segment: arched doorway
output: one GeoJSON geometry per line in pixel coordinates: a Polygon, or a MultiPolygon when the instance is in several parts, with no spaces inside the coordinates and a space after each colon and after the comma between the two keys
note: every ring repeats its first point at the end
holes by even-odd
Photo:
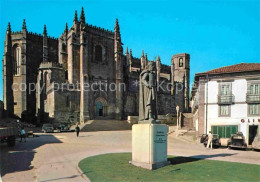
{"type": "Polygon", "coordinates": [[[95,101],[94,109],[95,113],[95,117],[97,118],[102,117],[106,117],[107,115],[107,107],[108,105],[106,99],[105,99],[102,97],[98,97],[95,101]]]}
{"type": "Polygon", "coordinates": [[[99,100],[96,105],[96,116],[103,116],[103,105],[99,100]]]}

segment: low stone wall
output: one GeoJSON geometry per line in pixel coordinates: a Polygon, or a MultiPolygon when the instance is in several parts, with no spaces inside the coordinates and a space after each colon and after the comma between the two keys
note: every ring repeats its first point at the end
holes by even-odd
{"type": "MultiPolygon", "coordinates": [[[[176,115],[170,114],[166,114],[168,115],[158,115],[158,121],[159,119],[162,123],[163,124],[167,124],[176,125],[177,121],[177,119],[176,115]]],[[[137,124],[139,119],[139,116],[128,116],[127,120],[129,124],[137,124]]]]}
{"type": "Polygon", "coordinates": [[[132,124],[137,124],[139,119],[139,116],[128,116],[127,121],[128,123],[134,125],[132,124]]]}
{"type": "Polygon", "coordinates": [[[168,114],[166,115],[158,115],[158,119],[164,124],[176,125],[177,123],[177,119],[176,115],[172,114],[168,114]]]}

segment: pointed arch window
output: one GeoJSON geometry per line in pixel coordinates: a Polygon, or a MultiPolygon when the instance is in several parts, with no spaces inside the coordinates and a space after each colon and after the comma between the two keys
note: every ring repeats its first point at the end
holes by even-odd
{"type": "Polygon", "coordinates": [[[14,65],[13,70],[15,75],[20,75],[21,58],[21,48],[17,46],[15,46],[14,49],[13,53],[14,53],[13,57],[14,61],[14,65]]]}
{"type": "Polygon", "coordinates": [[[66,48],[66,44],[64,43],[62,43],[62,51],[65,52],[67,47],[66,48]]]}
{"type": "Polygon", "coordinates": [[[44,99],[48,98],[47,97],[48,83],[48,72],[45,72],[44,75],[44,99]]]}

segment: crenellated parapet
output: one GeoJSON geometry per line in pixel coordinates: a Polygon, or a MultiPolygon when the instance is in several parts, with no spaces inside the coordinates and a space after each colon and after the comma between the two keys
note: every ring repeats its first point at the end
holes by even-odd
{"type": "Polygon", "coordinates": [[[12,35],[21,34],[24,32],[20,31],[12,31],[11,33],[12,35]]]}
{"type": "Polygon", "coordinates": [[[111,35],[114,35],[114,32],[111,30],[100,27],[94,25],[88,24],[86,22],[85,26],[86,24],[86,27],[92,29],[94,31],[107,33],[111,35]]]}
{"type": "MultiPolygon", "coordinates": [[[[27,32],[27,34],[35,37],[35,38],[39,37],[37,38],[42,38],[43,36],[44,35],[34,32],[27,32]]],[[[58,41],[58,38],[50,36],[47,36],[47,38],[51,40],[55,40],[58,41]]],[[[12,34],[21,34],[22,32],[23,31],[19,31],[15,32],[12,32],[12,34]]]]}
{"type": "Polygon", "coordinates": [[[42,38],[42,35],[35,32],[27,32],[27,34],[35,37],[42,38]]]}
{"type": "Polygon", "coordinates": [[[48,36],[46,37],[51,40],[56,40],[57,42],[58,38],[49,36],[48,36]]]}

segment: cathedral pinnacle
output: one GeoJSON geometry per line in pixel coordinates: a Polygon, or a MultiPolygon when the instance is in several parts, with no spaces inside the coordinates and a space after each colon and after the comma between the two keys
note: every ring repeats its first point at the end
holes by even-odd
{"type": "Polygon", "coordinates": [[[47,35],[47,29],[45,24],[44,27],[43,35],[47,35]]]}
{"type": "Polygon", "coordinates": [[[157,59],[158,62],[160,62],[160,56],[158,56],[157,59]]]}
{"type": "Polygon", "coordinates": [[[126,47],[126,50],[125,55],[128,55],[128,47],[126,47]]]}
{"type": "Polygon", "coordinates": [[[147,53],[145,53],[145,60],[147,61],[148,60],[147,55],[147,53]]]}
{"type": "Polygon", "coordinates": [[[130,49],[129,57],[132,57],[132,49],[130,49]]]}
{"type": "Polygon", "coordinates": [[[26,20],[24,18],[23,22],[22,29],[25,30],[27,29],[26,24],[26,20]]]}
{"type": "Polygon", "coordinates": [[[119,27],[118,19],[116,19],[114,31],[115,33],[115,41],[121,42],[120,28],[119,27]]]}
{"type": "Polygon", "coordinates": [[[7,31],[10,31],[11,33],[11,26],[10,22],[8,22],[7,31]]]}
{"type": "Polygon", "coordinates": [[[65,24],[65,28],[64,32],[66,32],[67,34],[68,30],[68,24],[67,23],[65,24]]]}
{"type": "Polygon", "coordinates": [[[74,21],[75,22],[79,21],[78,20],[77,10],[75,10],[74,21]]]}
{"type": "Polygon", "coordinates": [[[141,57],[144,57],[144,50],[142,50],[142,54],[141,57]]]}
{"type": "Polygon", "coordinates": [[[80,21],[81,23],[85,23],[85,16],[84,9],[83,6],[81,10],[80,21]]]}
{"type": "Polygon", "coordinates": [[[114,31],[117,32],[121,31],[119,29],[119,25],[117,17],[116,19],[114,31]]]}

